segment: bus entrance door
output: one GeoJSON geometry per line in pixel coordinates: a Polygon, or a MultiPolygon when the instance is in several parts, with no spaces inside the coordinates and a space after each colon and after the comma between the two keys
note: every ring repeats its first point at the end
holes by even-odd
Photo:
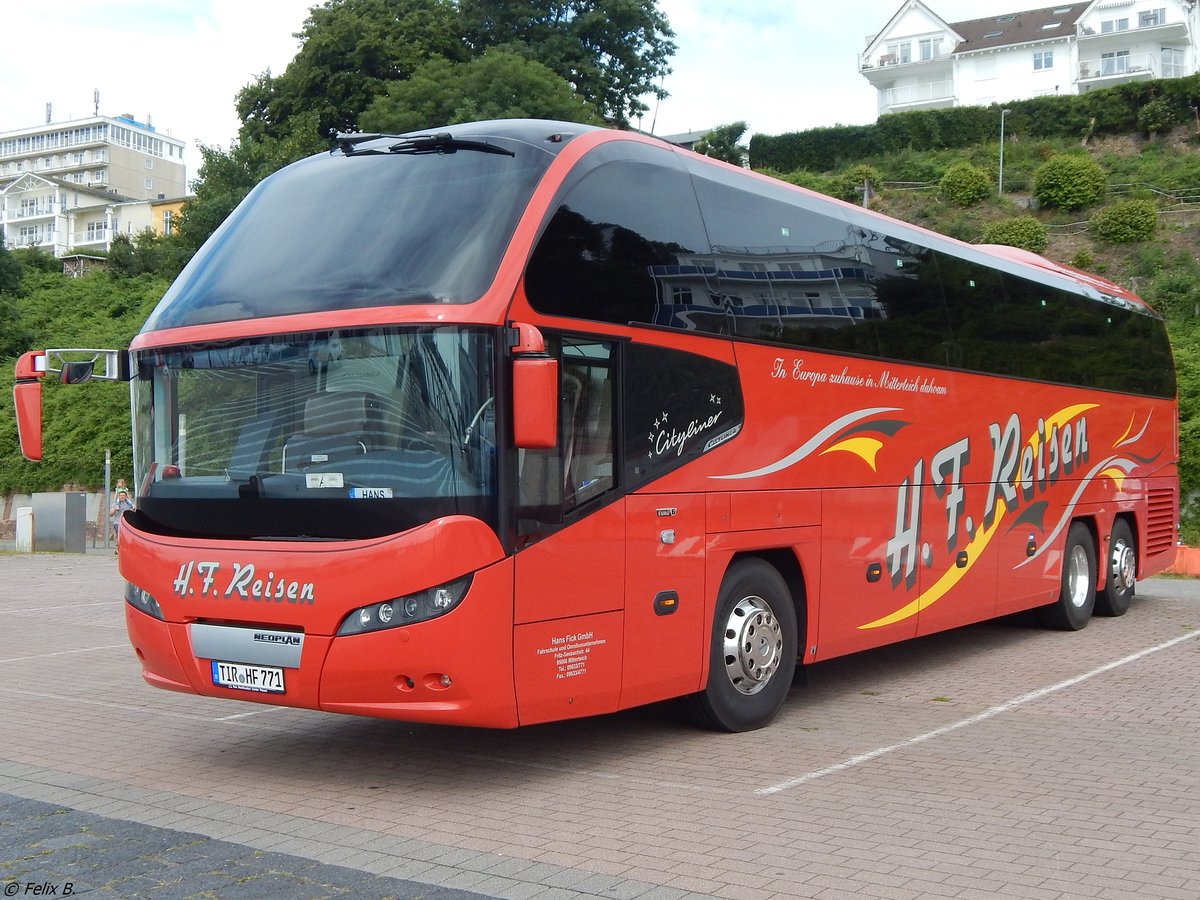
{"type": "Polygon", "coordinates": [[[708,648],[705,608],[705,498],[703,494],[634,495],[627,498],[627,567],[621,707],[625,708],[698,691],[704,658],[708,648]]]}
{"type": "Polygon", "coordinates": [[[518,715],[521,725],[616,711],[620,694],[625,576],[625,503],[619,500],[520,551],[515,558],[514,601],[514,660],[518,715]]]}

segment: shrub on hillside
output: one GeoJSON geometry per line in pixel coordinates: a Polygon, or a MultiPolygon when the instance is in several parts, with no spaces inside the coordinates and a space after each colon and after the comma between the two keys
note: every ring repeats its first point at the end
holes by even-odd
{"type": "Polygon", "coordinates": [[[1090,270],[1095,264],[1095,258],[1091,250],[1085,247],[1077,251],[1070,259],[1069,265],[1075,268],[1083,270],[1090,270]]]}
{"type": "Polygon", "coordinates": [[[850,202],[861,203],[863,196],[863,182],[869,182],[873,190],[877,192],[881,189],[883,178],[878,169],[865,164],[859,164],[851,167],[833,178],[831,185],[834,196],[850,202]]]}
{"type": "Polygon", "coordinates": [[[966,207],[976,204],[989,196],[992,190],[991,179],[985,171],[967,162],[959,162],[949,167],[939,181],[939,193],[946,200],[959,206],[966,207]]]}
{"type": "Polygon", "coordinates": [[[984,228],[982,239],[985,243],[1001,244],[1025,249],[1039,254],[1045,249],[1047,242],[1047,232],[1045,227],[1031,216],[1018,216],[991,223],[984,228]]]}
{"type": "Polygon", "coordinates": [[[1137,111],[1137,123],[1139,130],[1145,132],[1152,138],[1156,136],[1157,132],[1169,129],[1175,123],[1175,113],[1166,97],[1158,96],[1149,101],[1137,111]]]}
{"type": "Polygon", "coordinates": [[[1112,204],[1094,214],[1089,221],[1088,228],[1094,238],[1112,243],[1135,243],[1148,240],[1154,236],[1158,219],[1157,208],[1152,201],[1133,199],[1112,204]]]}
{"type": "Polygon", "coordinates": [[[1040,205],[1068,210],[1078,209],[1093,203],[1103,195],[1107,187],[1107,179],[1101,167],[1088,156],[1077,154],[1060,154],[1054,156],[1038,167],[1034,174],[1035,183],[1034,195],[1040,205]]]}

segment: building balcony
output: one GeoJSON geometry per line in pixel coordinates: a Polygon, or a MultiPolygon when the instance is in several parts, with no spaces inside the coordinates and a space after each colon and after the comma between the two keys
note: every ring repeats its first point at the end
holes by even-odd
{"type": "Polygon", "coordinates": [[[943,51],[926,58],[899,58],[895,53],[878,53],[869,57],[865,54],[859,54],[859,65],[860,69],[903,67],[927,65],[931,63],[945,62],[950,59],[951,53],[943,51]]]}
{"type": "Polygon", "coordinates": [[[1081,46],[1089,49],[1109,43],[1128,44],[1132,41],[1141,42],[1156,42],[1185,40],[1188,36],[1187,25],[1184,21],[1179,21],[1104,32],[1092,26],[1079,26],[1078,31],[1078,39],[1081,46]]]}
{"type": "Polygon", "coordinates": [[[886,89],[881,94],[881,111],[896,111],[904,109],[945,107],[953,105],[955,97],[954,82],[950,80],[944,80],[886,89]]]}
{"type": "Polygon", "coordinates": [[[7,217],[8,221],[18,221],[27,222],[39,219],[49,219],[54,217],[58,214],[55,210],[48,208],[33,210],[21,210],[21,209],[10,211],[7,217]]]}
{"type": "Polygon", "coordinates": [[[1158,53],[1133,53],[1080,60],[1078,71],[1078,81],[1090,87],[1102,86],[1106,87],[1123,83],[1140,80],[1181,77],[1187,73],[1183,66],[1164,66],[1158,53]]]}
{"type": "Polygon", "coordinates": [[[860,56],[860,74],[879,90],[883,90],[897,79],[913,80],[918,79],[924,82],[931,82],[948,78],[952,72],[953,61],[950,53],[942,53],[927,59],[898,60],[894,54],[877,54],[872,57],[860,56]]]}

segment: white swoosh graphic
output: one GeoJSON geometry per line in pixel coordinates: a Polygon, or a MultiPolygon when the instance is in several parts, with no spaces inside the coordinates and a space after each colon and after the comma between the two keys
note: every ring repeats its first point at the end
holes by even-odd
{"type": "Polygon", "coordinates": [[[890,407],[878,407],[853,412],[845,415],[826,426],[801,446],[780,460],[757,469],[736,474],[709,476],[715,479],[723,480],[744,479],[773,474],[789,467],[806,457],[838,431],[858,421],[880,413],[900,411],[900,408],[890,407]]]}

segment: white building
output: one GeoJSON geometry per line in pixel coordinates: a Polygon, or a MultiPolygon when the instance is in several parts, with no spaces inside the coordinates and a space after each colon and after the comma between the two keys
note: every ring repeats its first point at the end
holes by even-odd
{"type": "Polygon", "coordinates": [[[153,127],[126,117],[95,117],[0,133],[0,238],[8,248],[36,246],[57,256],[108,249],[115,234],[131,234],[156,225],[153,206],[169,198],[181,198],[185,195],[186,179],[183,141],[156,133],[153,127]]]}
{"type": "Polygon", "coordinates": [[[859,71],[877,89],[879,114],[909,110],[998,103],[1057,94],[1078,94],[1131,81],[1185,76],[1197,72],[1198,3],[1179,0],[1099,0],[1071,3],[953,23],[945,21],[921,0],[906,0],[876,36],[871,36],[859,58],[859,71]]]}

